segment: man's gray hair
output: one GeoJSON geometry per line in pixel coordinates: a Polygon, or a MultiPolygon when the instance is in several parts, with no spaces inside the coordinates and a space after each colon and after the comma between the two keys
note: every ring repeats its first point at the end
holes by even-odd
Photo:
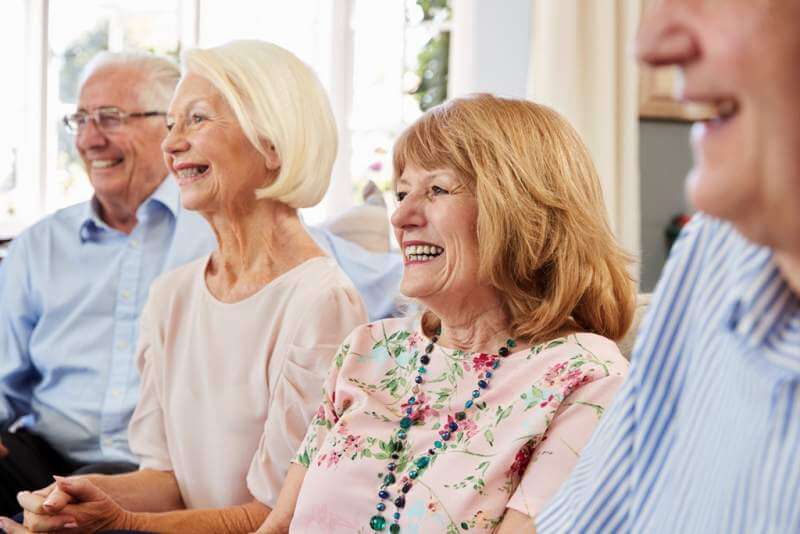
{"type": "Polygon", "coordinates": [[[114,52],[104,51],[95,55],[86,65],[83,69],[79,80],[79,86],[82,87],[86,80],[96,72],[106,68],[128,68],[137,70],[145,74],[146,82],[142,84],[139,96],[140,104],[153,111],[165,111],[169,105],[176,86],[180,78],[180,70],[174,62],[166,58],[143,52],[114,52]]]}

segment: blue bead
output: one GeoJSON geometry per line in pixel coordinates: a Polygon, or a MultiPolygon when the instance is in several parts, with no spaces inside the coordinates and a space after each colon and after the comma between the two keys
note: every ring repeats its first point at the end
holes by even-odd
{"type": "Polygon", "coordinates": [[[419,384],[423,382],[423,377],[421,376],[416,376],[414,380],[415,382],[415,383],[419,384]]]}
{"type": "Polygon", "coordinates": [[[378,493],[379,498],[383,499],[387,499],[389,496],[390,495],[388,491],[384,490],[380,490],[378,493]]]}
{"type": "Polygon", "coordinates": [[[478,382],[478,386],[482,389],[484,389],[488,387],[488,383],[484,380],[479,380],[478,382]]]}
{"type": "Polygon", "coordinates": [[[396,469],[397,465],[393,462],[392,462],[387,465],[387,469],[390,471],[394,471],[396,469]]]}
{"type": "Polygon", "coordinates": [[[458,424],[457,423],[453,421],[448,424],[448,427],[451,432],[455,432],[458,428],[458,424]]]}
{"type": "Polygon", "coordinates": [[[450,433],[451,432],[445,431],[441,433],[441,438],[445,441],[449,440],[451,436],[450,433]]]}
{"type": "Polygon", "coordinates": [[[393,514],[393,518],[396,520],[399,520],[401,516],[402,515],[398,512],[396,512],[393,514]]]}
{"type": "Polygon", "coordinates": [[[471,399],[465,402],[465,409],[468,409],[472,407],[473,405],[473,400],[471,399]]]}
{"type": "Polygon", "coordinates": [[[408,473],[409,478],[412,479],[412,480],[417,478],[418,474],[419,473],[415,470],[413,470],[408,473]]]}
{"type": "Polygon", "coordinates": [[[405,413],[409,415],[412,414],[413,410],[412,407],[408,407],[405,411],[405,413]]]}
{"type": "Polygon", "coordinates": [[[401,428],[406,429],[407,429],[412,425],[412,421],[409,417],[405,417],[401,419],[400,424],[401,428]]]}
{"type": "Polygon", "coordinates": [[[472,393],[473,398],[478,398],[480,395],[480,391],[478,390],[474,390],[472,393]]]}
{"type": "Polygon", "coordinates": [[[402,430],[398,432],[397,437],[402,440],[406,438],[407,436],[406,432],[402,430]]]}
{"type": "Polygon", "coordinates": [[[377,504],[376,508],[377,510],[382,512],[383,511],[387,508],[386,507],[385,503],[381,502],[377,504]]]}
{"type": "Polygon", "coordinates": [[[494,374],[490,371],[486,371],[484,374],[487,379],[492,377],[493,375],[494,374]]]}
{"type": "Polygon", "coordinates": [[[408,403],[409,405],[413,405],[416,401],[416,398],[413,396],[408,399],[408,403]]]}

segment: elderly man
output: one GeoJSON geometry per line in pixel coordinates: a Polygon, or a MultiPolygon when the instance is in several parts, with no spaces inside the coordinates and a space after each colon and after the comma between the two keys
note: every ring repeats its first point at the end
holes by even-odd
{"type": "Polygon", "coordinates": [[[635,349],[629,380],[586,448],[570,480],[538,520],[538,533],[588,532],[707,533],[800,532],[800,256],[800,69],[796,68],[800,50],[800,0],[661,0],[643,23],[638,40],[639,58],[652,65],[678,65],[684,74],[683,100],[707,104],[715,112],[709,121],[695,125],[691,134],[696,163],[688,181],[689,196],[702,213],[690,224],[674,249],[635,349]]]}
{"type": "MultiPolygon", "coordinates": [[[[77,112],[65,118],[66,126],[75,133],[75,142],[95,192],[91,201],[61,210],[33,226],[14,241],[4,265],[0,301],[0,465],[0,514],[7,515],[18,511],[16,495],[19,490],[41,488],[51,483],[53,474],[67,474],[82,468],[103,473],[135,468],[126,437],[127,424],[137,400],[139,380],[133,357],[137,336],[137,319],[154,277],[213,250],[214,238],[205,220],[180,206],[178,186],[167,175],[160,147],[166,131],[163,116],[179,77],[179,70],[168,61],[151,56],[102,54],[88,66],[82,82],[77,112]]],[[[402,267],[399,254],[373,254],[322,231],[311,230],[317,242],[337,259],[364,297],[372,318],[390,314],[402,267]]]]}

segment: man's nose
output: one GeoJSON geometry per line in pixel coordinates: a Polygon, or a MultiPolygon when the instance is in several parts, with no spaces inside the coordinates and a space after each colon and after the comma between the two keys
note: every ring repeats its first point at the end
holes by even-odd
{"type": "Polygon", "coordinates": [[[107,139],[103,132],[97,126],[95,122],[92,118],[87,118],[85,123],[78,131],[76,135],[76,144],[79,148],[84,149],[94,148],[103,146],[107,143],[107,139]]]}
{"type": "Polygon", "coordinates": [[[683,65],[694,60],[699,53],[697,42],[692,32],[689,19],[692,13],[690,3],[680,0],[663,0],[658,2],[644,14],[636,39],[636,54],[639,60],[652,66],[683,65]]]}

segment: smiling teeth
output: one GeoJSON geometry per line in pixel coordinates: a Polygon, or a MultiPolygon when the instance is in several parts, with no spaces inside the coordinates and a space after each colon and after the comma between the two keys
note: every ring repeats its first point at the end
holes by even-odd
{"type": "Polygon", "coordinates": [[[117,160],[95,160],[91,162],[91,167],[95,169],[102,169],[111,167],[122,161],[121,159],[117,160]]]}
{"type": "Polygon", "coordinates": [[[444,252],[444,248],[433,245],[412,245],[404,248],[405,256],[411,261],[427,261],[431,260],[444,252]]]}
{"type": "Polygon", "coordinates": [[[200,166],[194,167],[184,168],[177,171],[178,176],[181,178],[190,178],[204,173],[208,168],[207,166],[200,166]]]}

